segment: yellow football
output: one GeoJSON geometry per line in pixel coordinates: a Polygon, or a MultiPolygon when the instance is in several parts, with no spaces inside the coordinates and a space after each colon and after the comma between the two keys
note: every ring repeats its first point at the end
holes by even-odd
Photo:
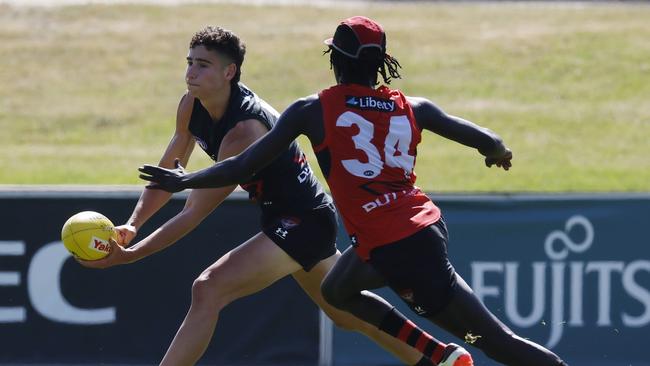
{"type": "Polygon", "coordinates": [[[63,243],[67,250],[75,257],[85,260],[96,260],[105,257],[110,251],[109,237],[117,241],[117,233],[112,222],[105,216],[99,213],[91,211],[83,211],[72,216],[64,223],[61,234],[63,243]]]}

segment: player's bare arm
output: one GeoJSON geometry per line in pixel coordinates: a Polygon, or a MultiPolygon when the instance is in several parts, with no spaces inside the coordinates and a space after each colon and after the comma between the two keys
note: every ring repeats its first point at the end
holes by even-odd
{"type": "Polygon", "coordinates": [[[283,151],[290,145],[293,140],[303,133],[312,139],[313,129],[308,122],[308,112],[313,100],[302,99],[295,102],[281,115],[276,124],[266,135],[238,155],[224,160],[210,167],[191,173],[185,172],[181,165],[173,169],[167,169],[155,166],[145,165],[139,169],[141,178],[153,182],[147,188],[176,192],[189,188],[204,188],[221,187],[239,183],[245,181],[270,163],[283,151]]]}
{"type": "Polygon", "coordinates": [[[173,217],[147,237],[127,248],[119,247],[116,242],[111,242],[111,253],[102,259],[93,261],[79,261],[82,265],[92,268],[106,268],[122,264],[132,263],[172,245],[196,227],[209,214],[233,191],[231,187],[218,188],[192,191],[189,195],[183,210],[173,217]]]}
{"type": "Polygon", "coordinates": [[[415,117],[420,128],[428,130],[449,139],[470,147],[476,148],[485,158],[485,162],[488,167],[495,165],[508,171],[511,166],[512,152],[505,145],[501,137],[489,129],[478,125],[470,121],[446,113],[430,101],[424,98],[408,97],[409,101],[412,105],[415,117]]]}
{"type": "MultiPolygon", "coordinates": [[[[183,165],[186,165],[190,157],[195,144],[188,128],[194,98],[185,93],[180,101],[177,110],[175,131],[168,145],[159,162],[159,166],[169,167],[173,167],[175,159],[179,159],[183,165]]],[[[140,227],[156,212],[168,202],[171,196],[170,193],[144,190],[130,217],[124,225],[117,226],[116,229],[119,233],[120,245],[126,246],[132,241],[140,227]]]]}
{"type": "MultiPolygon", "coordinates": [[[[100,260],[87,262],[81,261],[83,265],[93,268],[105,268],[121,264],[132,263],[170,246],[190,232],[197,226],[232,193],[237,185],[232,185],[218,188],[195,190],[190,193],[183,210],[168,221],[148,236],[127,249],[117,246],[115,242],[111,243],[111,254],[100,260]]],[[[268,130],[257,120],[247,120],[238,123],[224,138],[219,151],[218,161],[237,155],[265,134],[268,130]]]]}

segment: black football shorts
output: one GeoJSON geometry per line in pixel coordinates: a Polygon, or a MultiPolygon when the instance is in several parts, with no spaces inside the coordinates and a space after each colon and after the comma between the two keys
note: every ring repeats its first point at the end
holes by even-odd
{"type": "Polygon", "coordinates": [[[302,266],[305,271],[309,271],[319,262],[335,254],[336,250],[337,224],[336,211],[333,204],[328,204],[302,214],[289,215],[275,215],[262,218],[262,231],[292,258],[302,266]]]}
{"type": "Polygon", "coordinates": [[[370,254],[369,262],[385,279],[387,283],[416,314],[425,317],[430,317],[435,315],[446,307],[450,300],[456,285],[455,270],[448,259],[447,250],[448,234],[444,220],[442,219],[408,237],[392,243],[373,249],[370,254]]]}

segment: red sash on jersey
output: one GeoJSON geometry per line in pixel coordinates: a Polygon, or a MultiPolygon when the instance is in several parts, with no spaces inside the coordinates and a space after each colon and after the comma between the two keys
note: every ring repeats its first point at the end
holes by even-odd
{"type": "Polygon", "coordinates": [[[417,145],[421,140],[420,131],[415,122],[413,112],[404,95],[399,90],[392,90],[384,86],[374,89],[353,84],[334,86],[319,93],[323,114],[325,137],[323,143],[313,148],[316,153],[327,149],[330,155],[331,165],[326,179],[354,246],[360,257],[367,261],[371,249],[405,238],[440,219],[440,211],[422,191],[415,186],[416,176],[413,170],[417,153],[417,145]]]}

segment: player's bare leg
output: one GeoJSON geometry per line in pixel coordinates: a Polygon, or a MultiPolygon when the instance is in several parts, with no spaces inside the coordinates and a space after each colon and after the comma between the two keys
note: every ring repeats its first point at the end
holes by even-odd
{"type": "Polygon", "coordinates": [[[220,310],[236,299],[258,292],[287,275],[301,269],[300,265],[290,257],[264,234],[260,233],[226,254],[205,270],[195,281],[192,287],[192,302],[189,310],[160,365],[188,365],[195,364],[204,353],[211,339],[218,321],[220,310]]]}
{"type": "MultiPolygon", "coordinates": [[[[335,325],[343,329],[362,333],[371,339],[380,346],[391,353],[406,365],[414,365],[422,359],[422,353],[395,338],[380,330],[377,327],[365,322],[349,313],[345,311],[339,310],[328,304],[322,296],[321,287],[322,280],[337,260],[342,255],[338,250],[336,254],[320,262],[308,272],[300,270],[292,275],[303,289],[311,298],[328,316],[333,321],[335,325]]],[[[384,300],[378,297],[379,300],[385,302],[384,300]]]]}

